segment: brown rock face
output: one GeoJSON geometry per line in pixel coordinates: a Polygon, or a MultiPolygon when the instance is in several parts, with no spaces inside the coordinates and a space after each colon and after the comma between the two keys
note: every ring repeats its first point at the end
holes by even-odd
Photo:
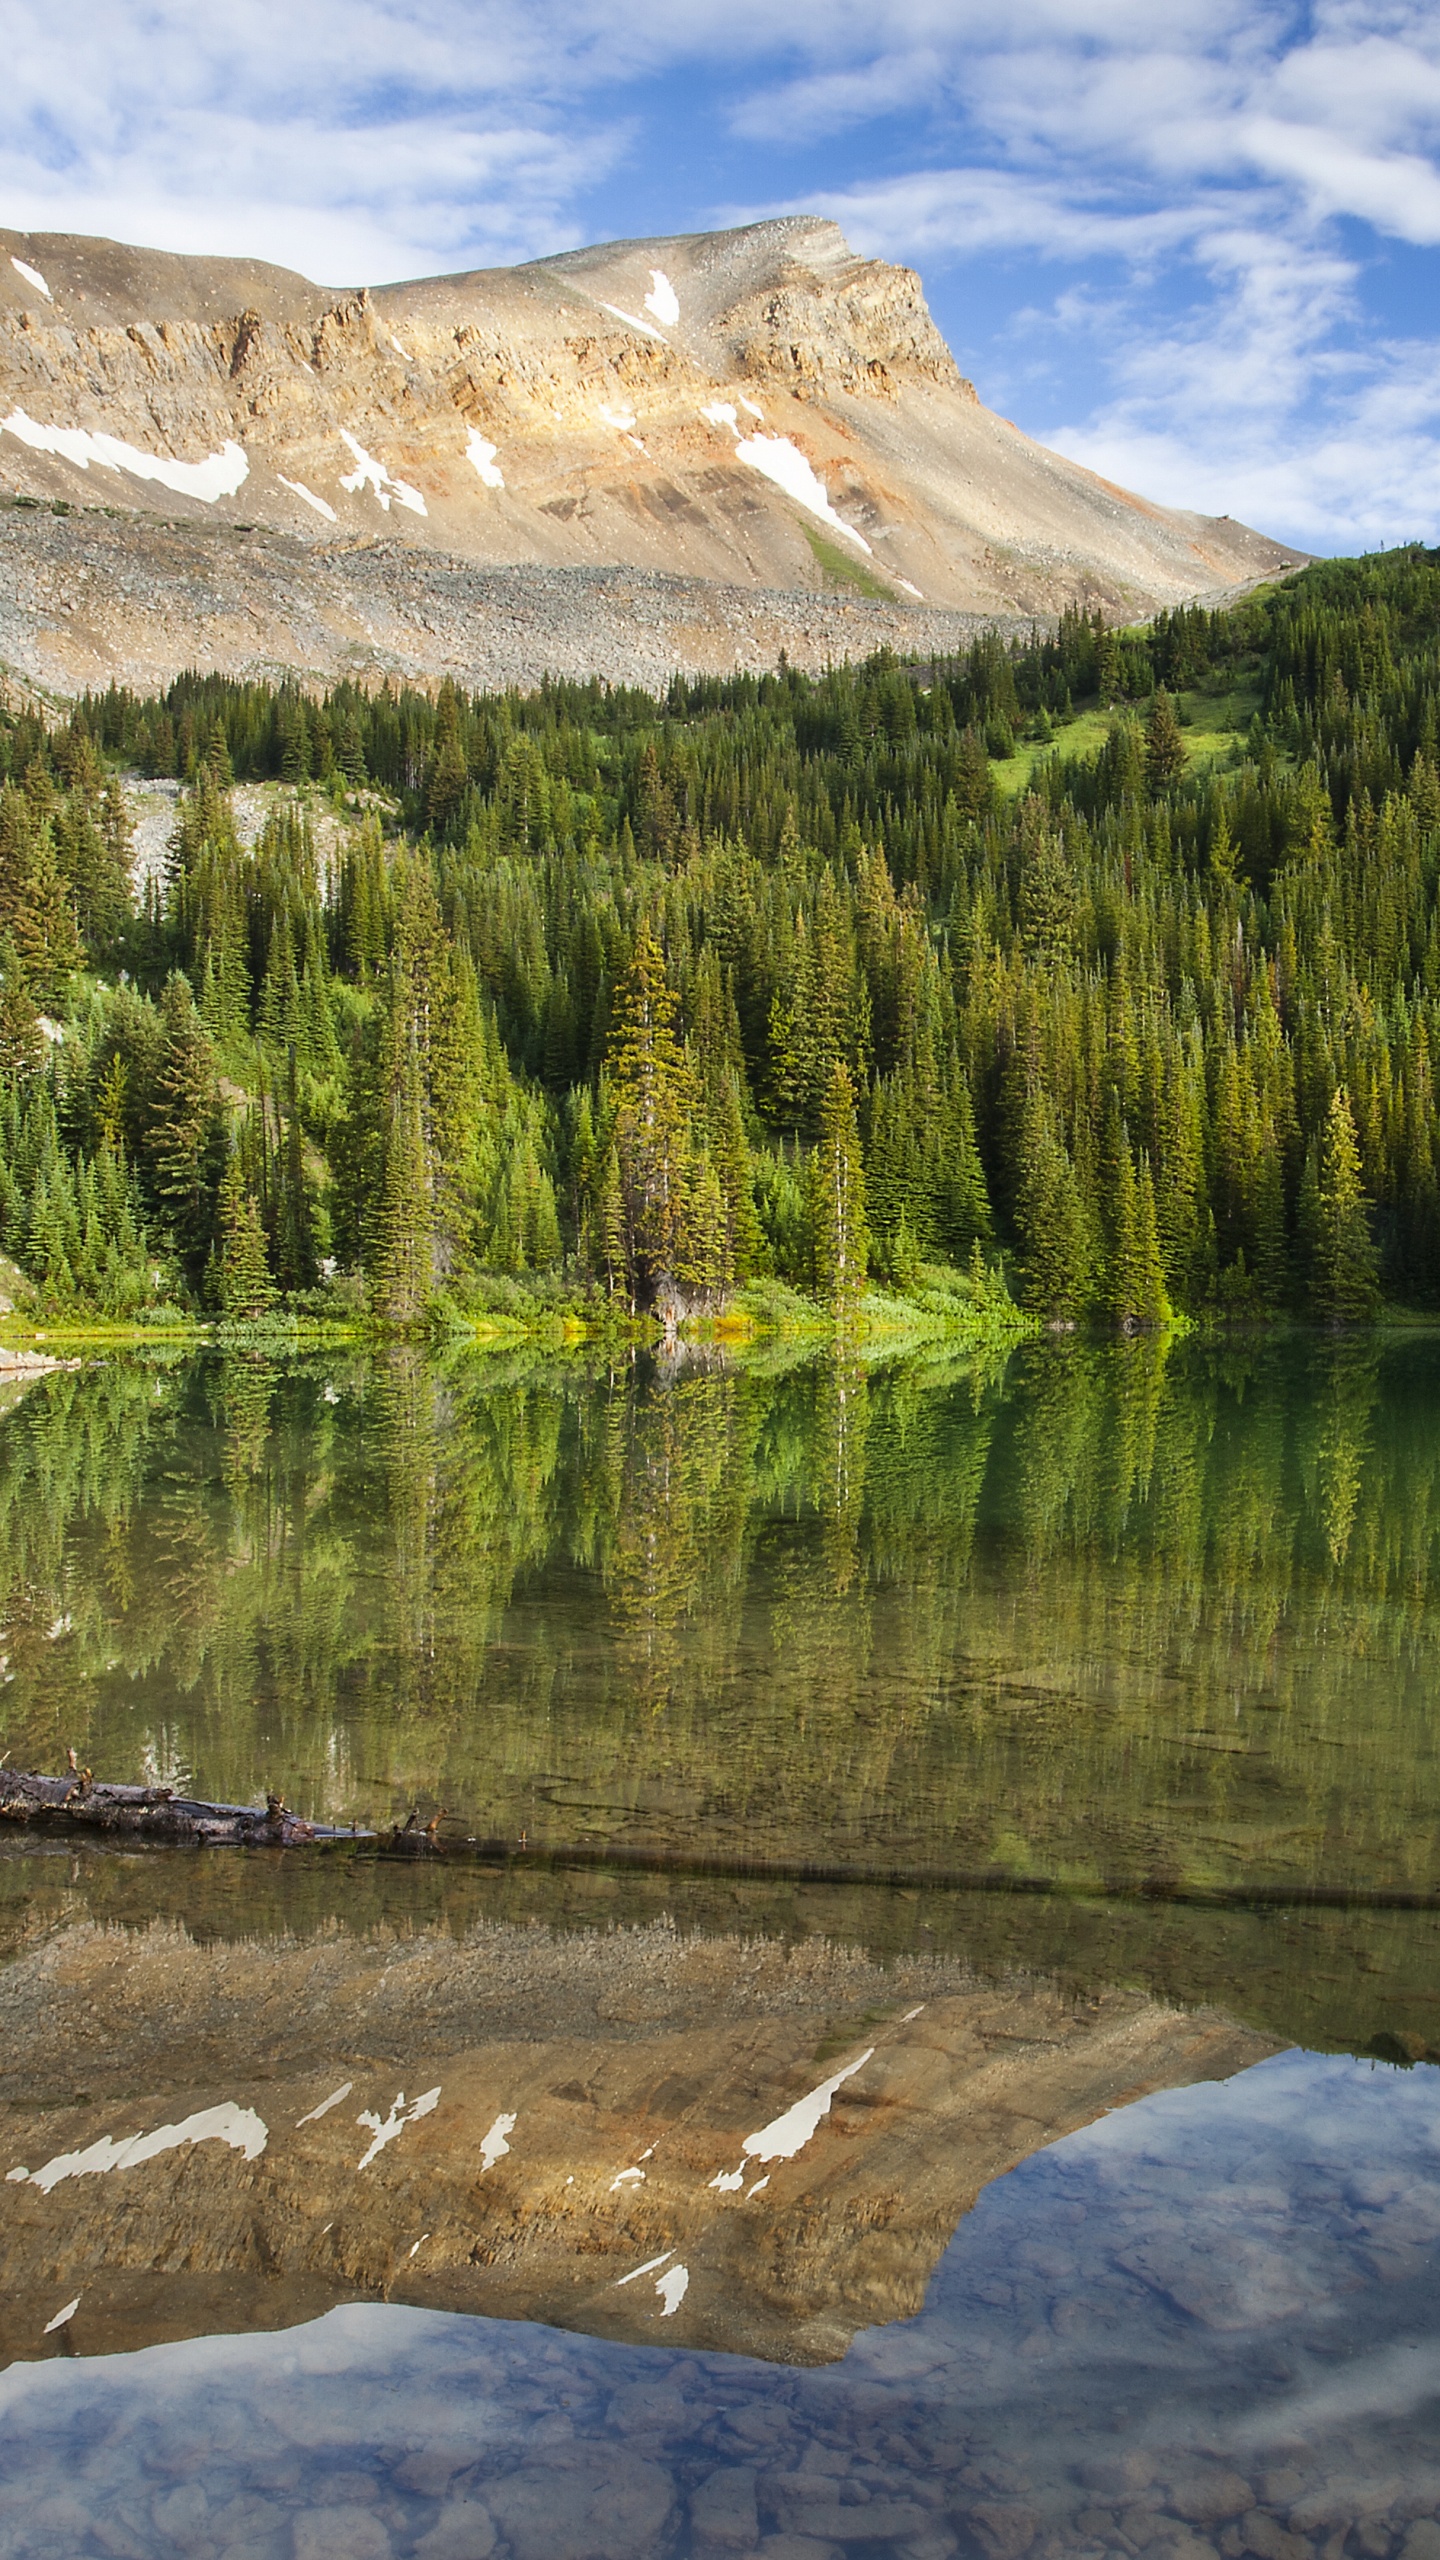
{"type": "MultiPolygon", "coordinates": [[[[954,616],[1044,614],[1077,597],[1129,615],[1284,569],[1296,556],[1236,525],[1153,508],[1035,445],[983,408],[937,333],[913,273],[853,256],[834,224],[800,217],[729,232],[594,248],[516,268],[336,293],[252,261],[188,259],[62,236],[0,234],[0,497],[33,505],[0,549],[0,649],[34,681],[73,683],[207,664],[487,676],[485,570],[539,570],[503,678],[570,666],[569,597],[598,573],[629,569],[687,590],[689,613],[642,587],[627,607],[645,677],[652,671],[638,636],[663,623],[663,665],[746,664],[756,655],[723,593],[773,600],[760,658],[797,639],[801,660],[834,654],[835,631],[806,625],[805,599],[836,588],[885,619],[856,638],[954,646],[954,616]],[[35,503],[85,510],[113,560],[119,610],[72,624],[83,562],[64,553],[58,594],[30,593],[35,503]],[[240,529],[289,538],[315,630],[282,627],[262,568],[236,629],[226,599],[240,529]],[[367,630],[352,561],[383,538],[404,645],[367,630]],[[455,583],[448,630],[427,638],[407,586],[423,555],[455,583]]],[[[622,639],[608,674],[630,669],[622,639]]]]}
{"type": "Polygon", "coordinates": [[[55,2316],[78,2299],[64,2329],[86,2354],[212,2329],[283,2326],[346,2299],[385,2298],[802,2362],[838,2358],[857,2328],[914,2316],[941,2251],[982,2186],[1042,2145],[1148,2090],[1230,2075],[1275,2048],[1212,2014],[1188,2015],[1126,1991],[1079,2002],[1044,1982],[977,1983],[930,1959],[887,1974],[851,1950],[679,1935],[665,1927],[568,1937],[513,1927],[363,1938],[333,1929],[306,1941],[199,1944],[173,1925],[135,1932],[72,1925],[0,1973],[5,2142],[0,2250],[0,2356],[53,2353],[55,2316]]]}

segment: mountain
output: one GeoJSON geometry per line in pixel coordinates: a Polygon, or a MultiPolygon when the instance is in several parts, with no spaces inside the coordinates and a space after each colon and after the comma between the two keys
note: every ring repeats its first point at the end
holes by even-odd
{"type": "Polygon", "coordinates": [[[634,674],[772,660],[781,645],[809,664],[887,639],[952,647],[978,617],[1027,620],[1077,600],[1124,619],[1293,566],[1297,555],[1235,523],[1155,507],[1034,443],[982,405],[936,330],[913,272],[853,255],[835,224],[801,216],[719,233],[589,248],[524,266],[338,293],[257,261],[177,257],[79,237],[0,232],[0,654],[39,683],[161,679],[186,664],[518,678],[556,671],[634,674]]]}

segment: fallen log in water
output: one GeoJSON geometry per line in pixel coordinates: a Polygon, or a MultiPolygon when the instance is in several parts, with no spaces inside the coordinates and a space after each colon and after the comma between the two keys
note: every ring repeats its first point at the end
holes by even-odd
{"type": "Polygon", "coordinates": [[[90,1771],[73,1765],[63,1777],[0,1770],[0,1820],[62,1830],[99,1831],[147,1841],[196,1845],[290,1846],[371,1838],[371,1833],[310,1823],[290,1812],[280,1796],[270,1795],[263,1807],[211,1803],[185,1798],[169,1787],[95,1782],[90,1771]]]}

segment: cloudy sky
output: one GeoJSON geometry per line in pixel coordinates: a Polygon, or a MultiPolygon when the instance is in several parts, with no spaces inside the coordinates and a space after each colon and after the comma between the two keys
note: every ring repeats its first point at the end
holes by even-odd
{"type": "Polygon", "coordinates": [[[1155,497],[1237,516],[1315,549],[1345,550],[1438,532],[1440,490],[1440,10],[1433,0],[1164,0],[787,0],[274,0],[8,0],[7,76],[0,104],[0,220],[22,228],[94,231],[172,249],[257,253],[337,284],[511,261],[595,239],[692,230],[798,207],[833,212],[857,249],[920,266],[937,320],[985,399],[1033,433],[1155,497]]]}

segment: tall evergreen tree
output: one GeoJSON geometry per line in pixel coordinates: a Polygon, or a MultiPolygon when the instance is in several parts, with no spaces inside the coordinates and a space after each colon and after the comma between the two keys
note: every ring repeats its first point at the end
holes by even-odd
{"type": "Polygon", "coordinates": [[[807,1188],[814,1283],[817,1294],[832,1306],[841,1324],[852,1324],[867,1277],[869,1244],[864,1171],[854,1093],[848,1068],[838,1059],[832,1062],[821,1107],[818,1137],[807,1164],[807,1188]]]}
{"type": "Polygon", "coordinates": [[[1186,761],[1184,740],[1171,698],[1162,685],[1156,690],[1147,727],[1145,752],[1146,774],[1151,790],[1157,792],[1167,789],[1182,776],[1186,761]]]}
{"type": "Polygon", "coordinates": [[[1318,1312],[1335,1323],[1359,1323],[1373,1318],[1378,1302],[1378,1259],[1371,1234],[1350,1100],[1342,1086],[1332,1095],[1322,1135],[1315,1200],[1312,1248],[1314,1259],[1313,1300],[1318,1312]]]}
{"type": "Polygon", "coordinates": [[[694,1079],[677,1034],[677,1001],[667,979],[663,952],[648,923],[638,930],[630,968],[617,993],[607,1070],[613,1113],[613,1139],[622,1208],[624,1265],[629,1296],[636,1307],[649,1307],[664,1279],[674,1277],[682,1225],[687,1160],[691,1147],[690,1116],[695,1105],[694,1079]]]}
{"type": "Polygon", "coordinates": [[[180,1256],[198,1277],[212,1242],[214,1201],[223,1143],[213,1048],[201,1024],[187,980],[177,971],[167,983],[162,1006],[163,1036],[151,1098],[145,1157],[155,1195],[170,1224],[180,1256]]]}
{"type": "Polygon", "coordinates": [[[209,1293],[213,1304],[230,1321],[250,1321],[266,1313],[274,1304],[277,1293],[270,1266],[258,1202],[245,1185],[237,1155],[232,1152],[220,1183],[217,1204],[217,1231],[209,1277],[209,1293]]]}

